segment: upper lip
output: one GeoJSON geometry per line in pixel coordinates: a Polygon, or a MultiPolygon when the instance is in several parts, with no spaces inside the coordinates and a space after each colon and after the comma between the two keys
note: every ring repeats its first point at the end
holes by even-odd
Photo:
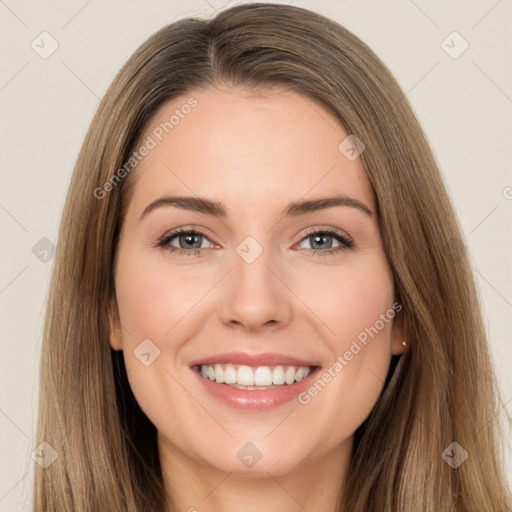
{"type": "Polygon", "coordinates": [[[257,367],[260,366],[276,366],[280,365],[295,366],[305,366],[303,367],[317,366],[317,363],[310,361],[302,360],[282,354],[276,353],[265,353],[253,354],[241,352],[230,352],[217,354],[201,358],[191,362],[189,366],[206,365],[220,363],[244,365],[257,367]]]}

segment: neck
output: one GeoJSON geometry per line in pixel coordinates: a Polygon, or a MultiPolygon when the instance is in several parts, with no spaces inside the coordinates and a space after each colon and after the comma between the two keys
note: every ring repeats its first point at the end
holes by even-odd
{"type": "Polygon", "coordinates": [[[224,472],[214,467],[191,457],[180,450],[159,434],[159,452],[164,484],[173,502],[168,504],[165,512],[222,512],[226,511],[249,512],[268,510],[275,512],[339,512],[342,493],[342,484],[351,453],[353,439],[351,438],[335,449],[299,464],[292,471],[277,474],[263,468],[248,475],[234,472],[224,472]]]}

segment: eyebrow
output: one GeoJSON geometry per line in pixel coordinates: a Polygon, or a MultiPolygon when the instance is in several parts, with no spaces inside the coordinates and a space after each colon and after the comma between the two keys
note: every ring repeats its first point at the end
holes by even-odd
{"type": "MultiPolygon", "coordinates": [[[[224,218],[228,215],[222,203],[196,196],[167,196],[159,198],[152,202],[145,208],[140,217],[141,220],[153,211],[159,208],[172,206],[177,208],[194,211],[203,214],[224,218]]],[[[302,200],[291,203],[283,210],[282,215],[287,216],[295,217],[322,210],[333,207],[343,206],[354,208],[364,213],[371,218],[374,214],[371,209],[362,202],[354,198],[343,195],[336,195],[328,197],[309,200],[302,200]]]]}

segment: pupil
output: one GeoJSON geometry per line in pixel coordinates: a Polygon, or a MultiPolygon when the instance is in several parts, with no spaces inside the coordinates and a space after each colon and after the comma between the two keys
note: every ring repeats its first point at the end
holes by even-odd
{"type": "MultiPolygon", "coordinates": [[[[182,235],[181,237],[181,241],[184,241],[185,244],[190,244],[194,245],[194,238],[199,238],[200,235],[190,234],[186,234],[188,235],[182,235]]],[[[196,244],[194,247],[191,248],[200,248],[201,244],[202,243],[197,244],[197,241],[196,244]]]]}
{"type": "MultiPolygon", "coordinates": [[[[322,239],[325,241],[325,239],[330,237],[330,235],[313,235],[314,243],[313,245],[319,245],[320,248],[324,246],[321,246],[323,245],[317,244],[317,240],[322,239]]],[[[329,244],[331,245],[327,244],[330,249],[330,247],[332,244],[333,243],[329,244]]]]}

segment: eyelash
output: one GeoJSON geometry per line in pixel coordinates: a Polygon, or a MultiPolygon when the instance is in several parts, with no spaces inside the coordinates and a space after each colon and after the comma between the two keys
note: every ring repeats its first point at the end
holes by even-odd
{"type": "MultiPolygon", "coordinates": [[[[330,228],[320,230],[312,227],[301,239],[300,242],[314,234],[319,234],[331,236],[338,240],[341,244],[340,246],[330,249],[324,251],[316,249],[302,249],[305,251],[310,251],[310,254],[314,255],[323,256],[331,255],[345,251],[354,247],[353,241],[337,230],[330,228]]],[[[179,255],[187,255],[187,256],[199,254],[203,249],[183,249],[170,246],[169,242],[178,236],[184,234],[198,235],[208,239],[206,235],[200,231],[193,229],[180,229],[163,236],[157,242],[156,246],[161,248],[171,253],[176,253],[179,255]]]]}

